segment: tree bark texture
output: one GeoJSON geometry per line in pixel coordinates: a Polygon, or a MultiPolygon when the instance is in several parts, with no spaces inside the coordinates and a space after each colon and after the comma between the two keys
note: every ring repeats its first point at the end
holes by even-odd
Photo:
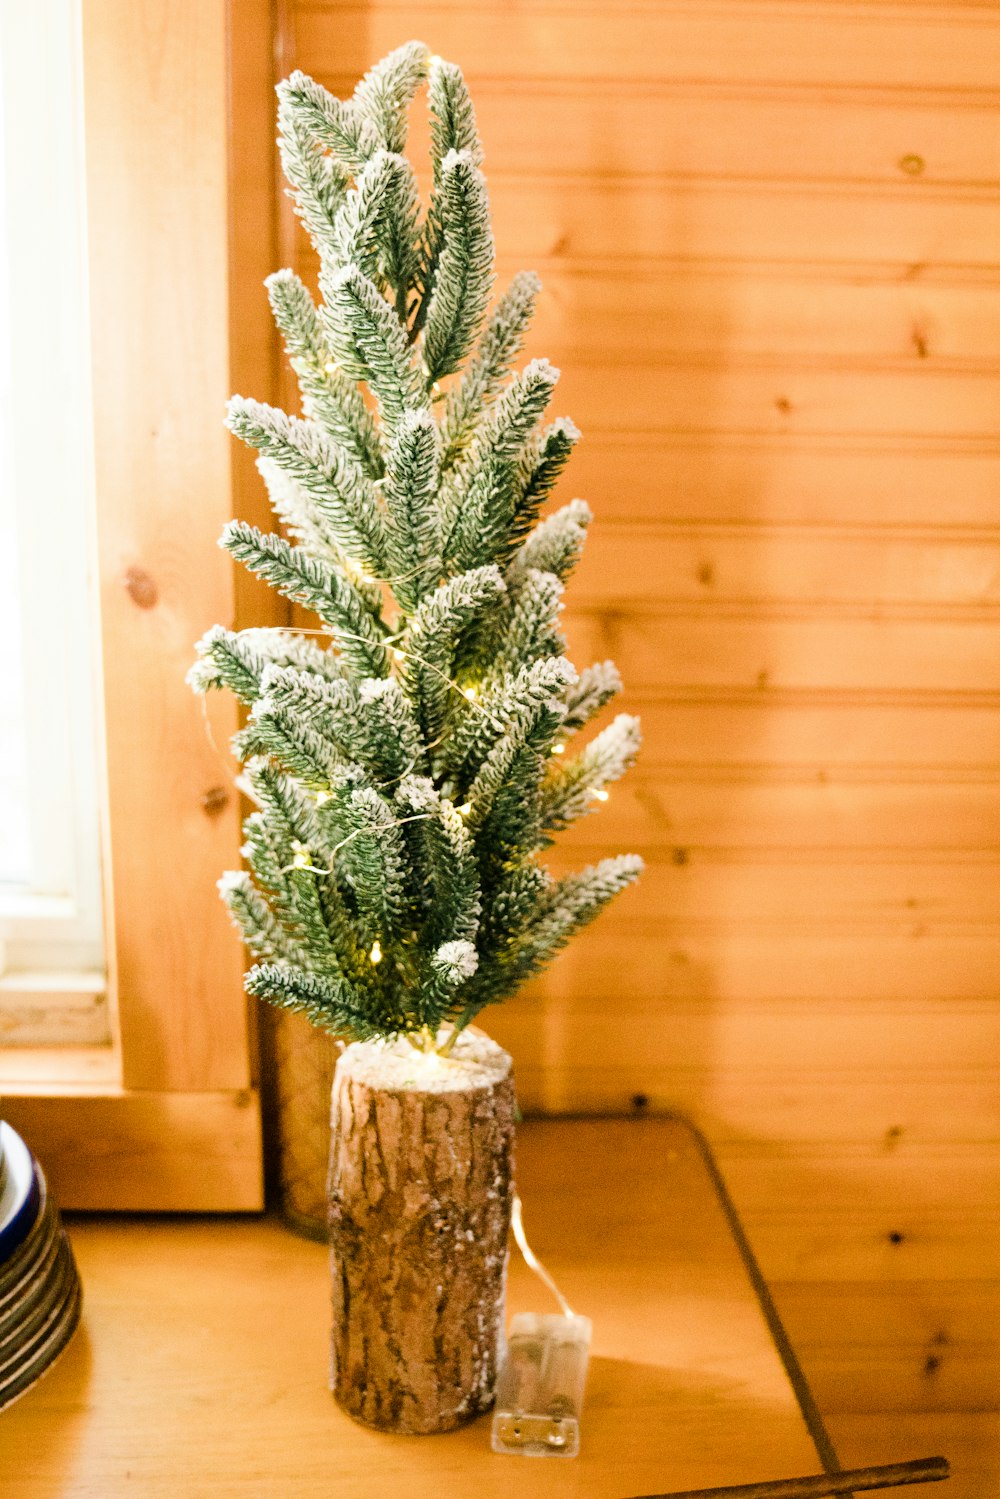
{"type": "Polygon", "coordinates": [[[451,1430],[491,1406],[503,1323],[508,1231],[513,1193],[514,1088],[510,1057],[484,1035],[463,1033],[449,1059],[418,1053],[406,1041],[354,1043],[339,1058],[333,1083],[329,1199],[332,1289],[331,1389],[339,1403],[356,1419],[383,1430],[414,1434],[451,1430]]]}

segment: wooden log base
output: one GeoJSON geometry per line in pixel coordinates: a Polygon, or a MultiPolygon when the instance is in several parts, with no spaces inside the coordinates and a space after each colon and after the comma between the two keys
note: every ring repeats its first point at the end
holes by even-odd
{"type": "Polygon", "coordinates": [[[503,1317],[508,1232],[513,1192],[514,1086],[509,1055],[482,1034],[462,1032],[449,1058],[418,1052],[407,1041],[354,1043],[338,1059],[333,1086],[329,1197],[332,1293],[331,1389],[341,1406],[359,1421],[382,1430],[413,1434],[449,1431],[491,1406],[503,1317]]]}

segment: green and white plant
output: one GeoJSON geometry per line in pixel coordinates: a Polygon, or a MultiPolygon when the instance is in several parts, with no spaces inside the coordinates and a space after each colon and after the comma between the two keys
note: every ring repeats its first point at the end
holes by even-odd
{"type": "Polygon", "coordinates": [[[633,761],[640,741],[638,720],[621,714],[575,757],[564,755],[566,738],[587,725],[621,687],[613,662],[573,669],[557,622],[564,586],[579,557],[592,513],[580,499],[539,518],[580,434],[568,419],[542,422],[560,372],[540,358],[511,374],[541,285],[533,273],[518,274],[488,316],[494,281],[494,248],[476,117],[461,71],[414,41],[384,58],[343,101],[300,72],[279,85],[279,144],[294,206],[320,257],[319,304],[293,271],[278,271],[267,283],[273,311],[301,390],[302,417],[238,396],[229,403],[228,426],[254,449],[283,533],[266,535],[240,520],[227,526],[220,545],[290,600],[315,612],[325,633],[316,637],[286,629],[209,630],[190,677],[196,691],[230,688],[249,710],[234,746],[257,809],[245,820],[245,870],[225,874],[219,889],[256,962],[246,989],[349,1039],[399,1036],[444,1052],[481,1009],[514,993],[641,871],[638,856],[618,856],[555,880],[537,859],[555,832],[587,812],[633,761]],[[429,95],[433,181],[425,213],[405,147],[408,106],[425,81],[429,95]]]}

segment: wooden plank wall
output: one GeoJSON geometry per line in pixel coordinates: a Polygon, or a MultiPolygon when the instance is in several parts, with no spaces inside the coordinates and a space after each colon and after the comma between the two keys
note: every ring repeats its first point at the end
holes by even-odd
{"type": "MultiPolygon", "coordinates": [[[[684,1109],[712,1139],[822,1404],[829,1410],[977,1408],[996,1404],[1000,1295],[1000,1100],[996,1087],[1000,717],[997,384],[1000,18],[994,6],[747,0],[495,0],[289,0],[280,22],[281,57],[343,93],[375,58],[414,34],[467,70],[485,139],[503,280],[522,265],[540,270],[546,287],[530,349],[565,367],[557,403],[586,433],[561,498],[587,496],[599,517],[571,596],[567,627],[577,662],[613,654],[646,727],[641,769],[563,844],[560,861],[637,847],[650,863],[645,879],[525,997],[489,1023],[515,1053],[525,1107],[550,1110],[684,1109]]],[[[285,233],[288,256],[312,274],[308,253],[285,233]]]]}

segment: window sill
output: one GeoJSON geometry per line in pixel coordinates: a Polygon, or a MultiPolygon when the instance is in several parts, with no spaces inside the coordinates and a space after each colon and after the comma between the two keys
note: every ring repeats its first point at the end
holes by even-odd
{"type": "Polygon", "coordinates": [[[110,1042],[105,976],[97,971],[31,971],[11,971],[0,977],[0,1079],[5,1069],[4,1048],[22,1048],[107,1050],[110,1042]]]}

